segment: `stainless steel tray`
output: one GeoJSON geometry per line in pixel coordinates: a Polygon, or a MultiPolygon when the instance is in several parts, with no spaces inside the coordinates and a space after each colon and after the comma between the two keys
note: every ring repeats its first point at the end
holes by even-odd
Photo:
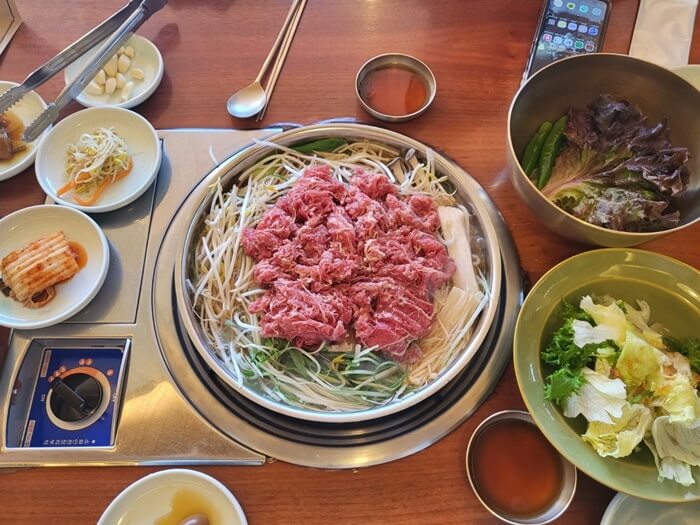
{"type": "Polygon", "coordinates": [[[158,248],[177,208],[192,189],[219,162],[257,138],[267,136],[276,130],[243,131],[221,130],[168,130],[159,132],[165,152],[163,163],[155,184],[140,198],[126,208],[94,217],[104,230],[111,245],[110,271],[104,286],[90,305],[69,321],[41,330],[12,332],[7,355],[0,377],[0,467],[81,465],[228,464],[263,464],[264,456],[241,445],[224,435],[193,409],[174,384],[164,363],[154,334],[151,305],[153,275],[158,248]],[[105,448],[52,448],[30,449],[8,446],[7,437],[12,405],[19,393],[15,387],[15,379],[20,366],[34,340],[76,341],[87,346],[95,346],[106,340],[124,338],[131,340],[131,353],[115,447],[105,448]]]}

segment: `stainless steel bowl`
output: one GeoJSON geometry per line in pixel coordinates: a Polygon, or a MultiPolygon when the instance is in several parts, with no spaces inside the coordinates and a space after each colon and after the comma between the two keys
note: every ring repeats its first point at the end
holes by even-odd
{"type": "Polygon", "coordinates": [[[435,77],[432,71],[425,63],[414,57],[409,55],[397,53],[389,53],[376,56],[365,62],[358,72],[356,77],[355,86],[356,95],[365,110],[370,114],[378,119],[390,122],[403,122],[415,118],[425,112],[432,103],[436,94],[437,85],[435,77]],[[416,111],[405,115],[389,115],[376,110],[367,103],[362,96],[362,85],[367,75],[371,72],[389,66],[400,66],[406,68],[420,76],[424,81],[427,91],[426,99],[423,105],[416,111]]]}
{"type": "MultiPolygon", "coordinates": [[[[481,198],[484,190],[459,167],[435,152],[433,158],[436,171],[447,175],[457,191],[456,198],[470,209],[478,223],[485,241],[484,245],[487,273],[486,277],[492,298],[482,312],[471,339],[458,357],[429,384],[407,396],[382,406],[350,412],[336,412],[297,408],[272,399],[246,384],[239,382],[208,342],[193,311],[190,293],[186,284],[189,276],[189,260],[204,216],[210,207],[212,198],[210,187],[214,180],[220,179],[224,187],[230,187],[240,173],[275,150],[265,143],[246,148],[225,161],[200,183],[191,199],[202,201],[193,211],[190,226],[178,243],[178,257],[175,262],[175,289],[178,311],[188,335],[199,353],[210,368],[231,387],[258,404],[281,414],[311,421],[334,423],[370,420],[398,412],[415,404],[437,392],[462,370],[480,348],[490,328],[497,311],[502,279],[500,250],[496,232],[481,198]]],[[[428,148],[423,144],[398,133],[370,126],[357,124],[320,124],[295,129],[273,136],[267,141],[286,146],[327,137],[340,137],[352,140],[369,140],[383,143],[402,151],[414,149],[420,157],[424,157],[428,148]]]]}
{"type": "Polygon", "coordinates": [[[700,221],[700,92],[687,82],[670,71],[654,64],[624,55],[604,54],[576,55],[554,63],[541,70],[524,84],[513,99],[508,118],[507,146],[507,162],[511,179],[519,195],[546,226],[563,237],[579,242],[610,247],[623,247],[636,245],[688,227],[700,221]],[[599,95],[606,93],[618,95],[628,99],[639,106],[644,114],[656,122],[667,116],[673,143],[689,147],[691,157],[688,166],[691,172],[688,192],[678,201],[681,217],[679,226],[665,231],[642,233],[619,232],[590,224],[567,213],[545,198],[523,171],[518,161],[528,141],[542,122],[556,120],[571,106],[584,107],[599,95]]]}
{"type": "MultiPolygon", "coordinates": [[[[477,426],[468,443],[466,455],[466,463],[468,479],[474,493],[485,508],[494,516],[511,525],[543,525],[556,519],[564,513],[573,499],[576,490],[577,480],[577,470],[573,465],[560,456],[562,466],[563,480],[558,497],[552,502],[548,508],[536,515],[523,518],[516,517],[505,513],[493,507],[481,496],[480,489],[472,475],[472,446],[478,436],[491,425],[505,420],[521,420],[532,424],[535,429],[537,428],[532,418],[528,412],[517,410],[503,410],[488,417],[477,426]]],[[[523,454],[528,453],[524,449],[523,454]]]]}

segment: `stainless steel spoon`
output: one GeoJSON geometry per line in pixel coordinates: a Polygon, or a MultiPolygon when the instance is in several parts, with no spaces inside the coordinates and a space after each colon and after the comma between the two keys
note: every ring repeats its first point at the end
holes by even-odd
{"type": "Polygon", "coordinates": [[[252,116],[261,111],[267,102],[267,95],[261,84],[261,81],[271,63],[273,58],[277,52],[284,37],[288,31],[295,13],[301,0],[294,0],[283,25],[255,80],[251,84],[235,93],[228,99],[227,106],[228,113],[232,116],[240,118],[247,118],[252,116]]]}

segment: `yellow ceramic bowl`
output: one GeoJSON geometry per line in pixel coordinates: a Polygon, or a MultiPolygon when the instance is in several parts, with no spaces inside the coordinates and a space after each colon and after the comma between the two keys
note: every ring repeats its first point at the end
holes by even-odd
{"type": "Polygon", "coordinates": [[[559,315],[563,299],[576,303],[586,294],[608,295],[634,304],[635,299],[643,299],[650,305],[652,321],[661,323],[676,337],[684,338],[698,333],[700,322],[700,271],[670,258],[650,252],[630,249],[605,249],[586,252],[568,259],[556,266],[541,278],[528,295],[520,312],[515,331],[513,353],[516,376],[523,399],[535,422],[546,437],[561,454],[581,471],[614,490],[645,499],[666,502],[679,502],[700,500],[700,468],[693,467],[693,475],[699,482],[689,488],[668,480],[659,483],[653,458],[646,446],[626,458],[603,458],[588,444],[579,436],[585,432],[586,422],[583,416],[574,419],[565,418],[557,406],[544,398],[544,376],[547,371],[540,359],[540,353],[561,323],[559,315]]]}

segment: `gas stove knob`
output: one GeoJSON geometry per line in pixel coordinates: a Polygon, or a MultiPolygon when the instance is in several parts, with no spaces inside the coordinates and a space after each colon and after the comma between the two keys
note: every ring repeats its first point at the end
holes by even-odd
{"type": "Polygon", "coordinates": [[[110,396],[110,385],[104,374],[98,370],[87,367],[80,368],[68,371],[52,380],[50,390],[46,400],[48,417],[54,425],[65,430],[78,430],[89,426],[99,419],[107,408],[110,396]]]}
{"type": "Polygon", "coordinates": [[[58,377],[52,381],[51,386],[52,394],[50,404],[50,409],[57,418],[63,421],[70,422],[80,421],[89,417],[96,411],[100,404],[103,394],[102,387],[96,379],[86,373],[74,373],[62,379],[58,377]]]}

